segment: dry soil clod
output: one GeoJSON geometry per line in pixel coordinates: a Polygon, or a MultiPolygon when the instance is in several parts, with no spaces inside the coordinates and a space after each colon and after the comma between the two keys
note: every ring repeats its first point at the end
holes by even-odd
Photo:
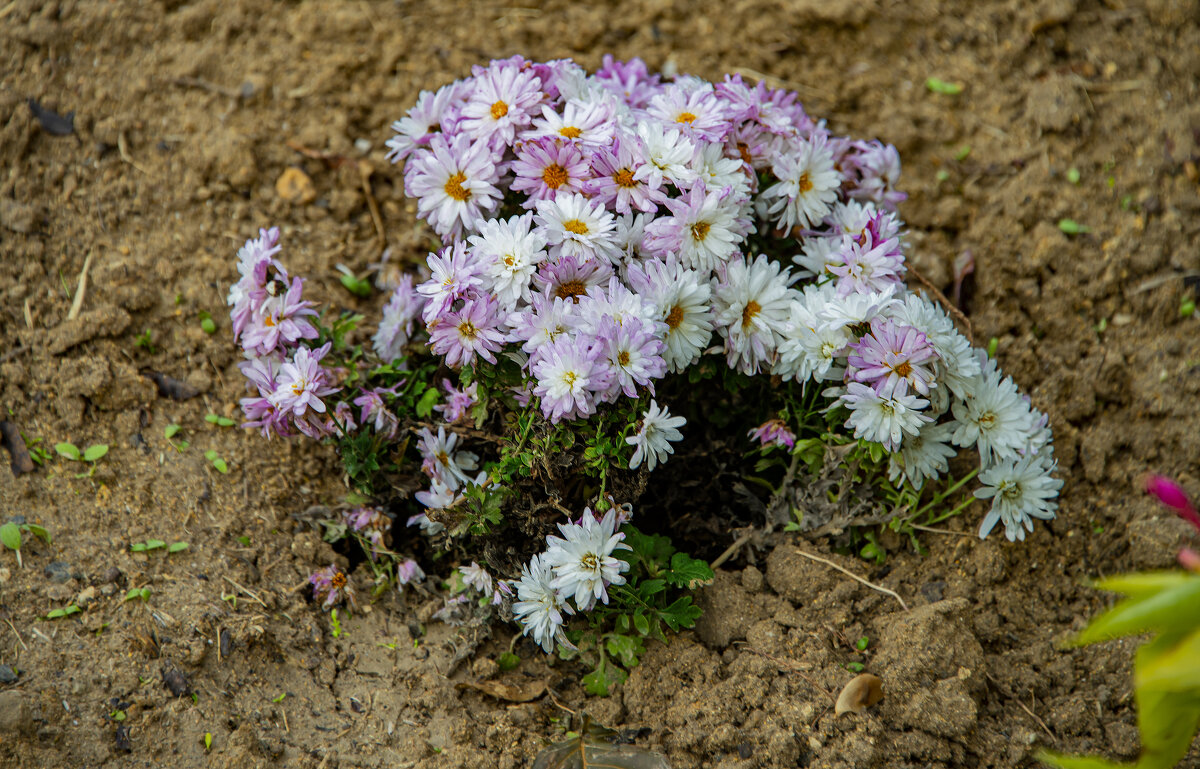
{"type": "Polygon", "coordinates": [[[866,708],[874,705],[883,699],[882,679],[872,674],[863,673],[848,682],[839,695],[835,704],[835,715],[839,716],[848,712],[858,713],[866,708]]]}

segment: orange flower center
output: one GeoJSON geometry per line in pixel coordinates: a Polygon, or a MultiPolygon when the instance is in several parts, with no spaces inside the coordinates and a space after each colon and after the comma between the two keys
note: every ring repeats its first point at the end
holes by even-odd
{"type": "Polygon", "coordinates": [[[585,282],[581,280],[572,280],[560,284],[554,292],[557,297],[565,300],[569,298],[578,304],[578,297],[585,295],[587,291],[587,286],[585,282]]]}
{"type": "Polygon", "coordinates": [[[711,224],[705,221],[701,221],[693,224],[690,229],[692,237],[695,241],[703,241],[707,236],[711,228],[711,224]]]}
{"type": "Polygon", "coordinates": [[[747,329],[752,323],[754,319],[761,311],[761,307],[756,301],[750,300],[744,309],[742,315],[742,325],[743,329],[747,329]]]}
{"type": "Polygon", "coordinates": [[[697,116],[694,114],[686,111],[679,114],[676,119],[676,122],[686,124],[690,124],[695,121],[697,116]]]}
{"type": "Polygon", "coordinates": [[[467,320],[460,323],[458,327],[459,333],[464,337],[471,339],[477,338],[477,328],[471,321],[467,320]]]}
{"type": "Polygon", "coordinates": [[[626,188],[632,188],[638,184],[634,179],[633,172],[627,168],[622,168],[613,175],[613,179],[619,187],[626,188]]]}
{"type": "Polygon", "coordinates": [[[565,126],[559,130],[559,134],[566,138],[573,139],[579,138],[583,132],[578,127],[570,126],[565,126]]]}
{"type": "Polygon", "coordinates": [[[556,189],[568,182],[569,178],[567,170],[559,164],[555,163],[548,166],[543,171],[542,178],[547,187],[551,189],[556,189]]]}
{"type": "Polygon", "coordinates": [[[813,189],[813,185],[810,179],[807,171],[802,173],[797,182],[798,191],[802,194],[809,192],[813,189]]]}
{"type": "Polygon", "coordinates": [[[332,576],[331,581],[331,585],[333,589],[339,590],[345,587],[347,583],[347,578],[345,574],[339,571],[332,576]]]}
{"type": "Polygon", "coordinates": [[[444,186],[444,190],[449,197],[460,202],[469,200],[471,196],[471,192],[462,185],[467,179],[466,175],[461,172],[457,172],[449,177],[444,186]]]}
{"type": "Polygon", "coordinates": [[[682,308],[676,304],[670,311],[665,320],[666,323],[671,330],[678,328],[682,321],[684,313],[682,308]]]}
{"type": "Polygon", "coordinates": [[[894,369],[895,373],[902,378],[907,378],[912,372],[912,366],[908,361],[904,361],[894,369]]]}
{"type": "Polygon", "coordinates": [[[498,120],[508,114],[509,109],[507,104],[502,101],[498,101],[491,105],[490,112],[493,119],[498,120]]]}
{"type": "Polygon", "coordinates": [[[579,219],[572,219],[564,222],[563,225],[564,230],[571,232],[578,235],[587,235],[589,231],[587,224],[579,219]]]}
{"type": "Polygon", "coordinates": [[[630,356],[628,351],[622,350],[618,356],[618,363],[622,366],[627,366],[630,361],[630,356]]]}

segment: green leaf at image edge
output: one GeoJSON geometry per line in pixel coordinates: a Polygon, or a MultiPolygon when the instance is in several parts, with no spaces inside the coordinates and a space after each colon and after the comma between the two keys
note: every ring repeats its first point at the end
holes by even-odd
{"type": "Polygon", "coordinates": [[[22,543],[22,539],[19,527],[16,523],[10,521],[0,526],[0,544],[11,550],[19,550],[22,543]]]}
{"type": "Polygon", "coordinates": [[[1041,750],[1035,757],[1040,762],[1059,769],[1133,769],[1137,764],[1114,762],[1098,757],[1086,756],[1068,756],[1041,750]]]}

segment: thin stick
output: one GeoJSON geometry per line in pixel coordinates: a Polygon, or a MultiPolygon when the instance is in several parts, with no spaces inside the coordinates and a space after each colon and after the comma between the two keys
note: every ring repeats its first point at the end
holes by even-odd
{"type": "Polygon", "coordinates": [[[741,549],[751,538],[751,533],[747,532],[734,541],[730,546],[713,561],[709,565],[714,571],[727,561],[741,549]]]}
{"type": "Polygon", "coordinates": [[[28,298],[24,299],[23,315],[27,328],[32,329],[33,327],[33,320],[31,310],[30,302],[28,298]]]}
{"type": "Polygon", "coordinates": [[[951,531],[952,530],[943,529],[915,524],[909,524],[912,528],[933,533],[963,537],[973,537],[973,535],[968,533],[951,531]]]}
{"type": "Polygon", "coordinates": [[[1176,273],[1149,279],[1138,285],[1132,292],[1135,294],[1144,292],[1160,286],[1177,279],[1185,279],[1189,278],[1200,277],[1200,271],[1185,271],[1180,273],[1176,273]]]}
{"type": "Polygon", "coordinates": [[[6,623],[7,623],[14,634],[18,639],[24,649],[28,652],[29,648],[20,635],[13,624],[9,618],[5,618],[6,623]]]}
{"type": "Polygon", "coordinates": [[[94,252],[89,251],[86,257],[78,279],[77,288],[75,296],[67,317],[68,320],[73,320],[77,318],[81,310],[88,283],[88,273],[94,252]]]}
{"type": "Polygon", "coordinates": [[[371,165],[366,161],[359,161],[358,166],[362,187],[369,211],[373,221],[379,241],[380,253],[387,247],[387,237],[380,211],[372,191],[370,183],[370,177],[373,171],[371,165]]]}
{"type": "Polygon", "coordinates": [[[140,172],[146,174],[146,170],[136,163],[131,157],[128,152],[124,130],[118,134],[118,146],[119,154],[122,160],[140,172]]]}
{"type": "Polygon", "coordinates": [[[173,79],[172,83],[178,86],[188,88],[195,88],[220,94],[234,100],[241,99],[241,94],[233,90],[216,84],[201,78],[185,77],[181,77],[173,79]]]}
{"type": "Polygon", "coordinates": [[[285,727],[285,732],[290,733],[290,729],[288,725],[287,717],[286,713],[286,709],[281,708],[281,712],[283,720],[285,727]]]}
{"type": "Polygon", "coordinates": [[[1056,737],[1043,720],[1038,716],[1028,707],[1024,703],[1019,700],[1013,699],[1029,716],[1033,718],[1048,735],[1053,739],[1057,739],[1056,737]]]}
{"type": "Polygon", "coordinates": [[[911,611],[899,594],[887,588],[874,584],[833,562],[798,549],[794,551],[802,556],[829,566],[868,587],[879,592],[890,595],[897,600],[905,611],[911,611]]]}
{"type": "Polygon", "coordinates": [[[929,290],[950,315],[957,320],[964,326],[965,334],[969,341],[973,343],[973,328],[968,318],[948,298],[910,263],[906,265],[908,274],[916,280],[924,287],[929,290]]]}
{"type": "Polygon", "coordinates": [[[223,578],[237,589],[241,591],[253,600],[260,604],[264,608],[270,609],[269,608],[258,595],[238,583],[227,576],[222,575],[223,578]]]}

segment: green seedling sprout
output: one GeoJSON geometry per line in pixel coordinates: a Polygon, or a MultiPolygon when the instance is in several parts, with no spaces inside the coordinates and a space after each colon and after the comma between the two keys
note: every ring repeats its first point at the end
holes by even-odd
{"type": "Polygon", "coordinates": [[[54,609],[48,612],[42,619],[47,620],[53,620],[69,616],[82,611],[79,605],[71,604],[65,607],[54,609]]]}
{"type": "Polygon", "coordinates": [[[1190,317],[1195,313],[1196,305],[1195,300],[1191,297],[1184,297],[1181,301],[1179,309],[1179,317],[1184,318],[1190,317]]]}
{"type": "Polygon", "coordinates": [[[190,547],[189,543],[182,541],[176,541],[168,546],[166,541],[158,539],[148,539],[144,541],[130,544],[130,552],[147,552],[165,548],[168,554],[178,553],[186,550],[190,547]]]}
{"type": "Polygon", "coordinates": [[[164,437],[172,447],[181,453],[190,445],[188,441],[181,440],[176,442],[171,439],[183,429],[179,424],[172,423],[167,425],[164,429],[164,437]]]}
{"type": "Polygon", "coordinates": [[[331,631],[334,638],[339,638],[343,632],[341,626],[338,616],[338,612],[336,608],[330,610],[330,617],[331,631]]]}
{"type": "Polygon", "coordinates": [[[964,90],[964,86],[960,83],[944,81],[936,77],[928,77],[925,82],[926,88],[931,92],[944,95],[955,96],[959,94],[964,90]]]}
{"type": "Polygon", "coordinates": [[[970,145],[963,145],[956,153],[954,157],[955,160],[960,162],[965,160],[971,153],[972,149],[970,145]]]}
{"type": "Polygon", "coordinates": [[[227,474],[229,470],[227,463],[219,455],[215,450],[210,449],[205,452],[205,457],[213,466],[217,471],[223,474],[227,474]]]}
{"type": "Polygon", "coordinates": [[[341,284],[349,291],[356,296],[364,298],[371,296],[372,292],[372,288],[369,281],[358,277],[347,267],[343,264],[339,264],[335,267],[342,273],[340,280],[341,284]]]}
{"type": "Polygon", "coordinates": [[[236,421],[227,417],[220,416],[214,413],[210,413],[205,416],[205,422],[222,427],[228,427],[236,425],[236,421]]]}
{"type": "Polygon", "coordinates": [[[1070,167],[1066,173],[1066,177],[1069,183],[1073,185],[1077,185],[1080,183],[1081,175],[1079,170],[1074,167],[1070,167]]]}
{"type": "Polygon", "coordinates": [[[217,326],[210,313],[206,311],[200,311],[199,313],[201,329],[207,334],[211,335],[215,334],[217,330],[217,326]]]}
{"type": "Polygon", "coordinates": [[[213,736],[211,732],[206,732],[204,735],[203,740],[206,752],[211,750],[213,742],[213,736]]]}
{"type": "Polygon", "coordinates": [[[1085,234],[1090,232],[1090,227],[1079,223],[1072,219],[1068,218],[1059,219],[1058,227],[1064,234],[1071,235],[1085,234]]]}
{"type": "Polygon", "coordinates": [[[141,588],[131,588],[126,594],[124,598],[124,602],[140,599],[144,602],[148,600],[151,594],[151,590],[147,587],[143,587],[141,588]]]}
{"type": "Polygon", "coordinates": [[[75,474],[77,479],[94,476],[96,463],[108,453],[109,447],[104,444],[94,444],[89,446],[81,452],[79,448],[70,442],[63,442],[55,445],[55,450],[59,455],[71,460],[84,462],[89,464],[89,470],[84,473],[75,474]]]}
{"type": "Polygon", "coordinates": [[[143,331],[143,333],[136,337],[134,344],[137,347],[143,348],[152,355],[157,354],[157,349],[152,341],[152,331],[148,328],[143,331]]]}
{"type": "Polygon", "coordinates": [[[35,537],[43,539],[48,545],[52,540],[46,529],[39,525],[26,523],[20,524],[10,521],[0,525],[0,544],[9,549],[14,551],[19,568],[24,568],[20,549],[23,543],[22,531],[35,537]]]}

